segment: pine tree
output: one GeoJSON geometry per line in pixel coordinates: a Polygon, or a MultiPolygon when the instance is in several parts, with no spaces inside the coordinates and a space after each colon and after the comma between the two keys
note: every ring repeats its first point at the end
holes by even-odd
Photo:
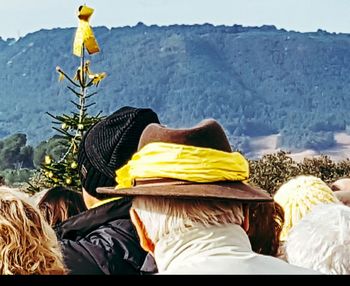
{"type": "MultiPolygon", "coordinates": [[[[93,74],[90,69],[90,61],[86,60],[85,49],[91,54],[98,52],[99,48],[93,34],[91,27],[86,24],[94,9],[82,5],[79,9],[79,17],[80,21],[74,42],[74,54],[80,57],[80,64],[75,73],[75,77],[71,77],[59,67],[55,68],[59,75],[59,81],[66,79],[71,84],[66,87],[76,99],[69,101],[74,105],[75,109],[71,114],[54,115],[48,112],[46,113],[55,120],[51,122],[56,125],[52,128],[58,132],[58,137],[61,138],[60,142],[64,145],[64,154],[58,161],[46,154],[44,161],[41,165],[39,180],[41,186],[50,187],[58,185],[67,187],[73,189],[80,190],[80,182],[77,167],[77,154],[80,142],[85,132],[93,125],[102,119],[101,112],[94,116],[89,115],[88,108],[96,103],[88,103],[89,99],[97,94],[97,91],[89,93],[89,88],[99,85],[100,81],[107,75],[104,73],[93,74]],[[82,15],[86,18],[80,17],[83,13],[90,13],[90,15],[82,15]],[[85,30],[81,30],[80,24],[85,20],[82,26],[85,30]],[[95,46],[91,47],[91,41],[95,46]],[[76,51],[78,46],[80,51],[76,51]],[[79,41],[81,41],[79,48],[79,41]]],[[[32,180],[31,187],[39,189],[36,187],[32,180]]]]}

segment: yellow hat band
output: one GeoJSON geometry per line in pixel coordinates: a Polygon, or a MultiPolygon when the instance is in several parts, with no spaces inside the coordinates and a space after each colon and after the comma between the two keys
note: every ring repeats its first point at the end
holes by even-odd
{"type": "Polygon", "coordinates": [[[222,181],[243,181],[249,178],[249,163],[239,152],[225,152],[213,149],[177,144],[157,142],[148,144],[142,148],[139,152],[135,153],[130,161],[125,165],[116,171],[117,188],[129,188],[133,186],[134,179],[141,178],[169,178],[194,182],[203,183],[222,181]]]}

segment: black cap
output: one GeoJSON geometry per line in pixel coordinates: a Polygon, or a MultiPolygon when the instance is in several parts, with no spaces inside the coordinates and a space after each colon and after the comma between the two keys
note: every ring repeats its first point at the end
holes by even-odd
{"type": "Polygon", "coordinates": [[[82,185],[87,192],[94,197],[100,199],[106,198],[108,195],[97,193],[95,188],[105,186],[116,186],[115,175],[115,171],[127,163],[131,159],[132,155],[136,152],[141,134],[147,125],[151,123],[159,123],[158,115],[152,109],[144,108],[136,108],[127,106],[118,110],[109,116],[92,126],[84,135],[80,144],[78,154],[78,161],[79,173],[82,185]]]}

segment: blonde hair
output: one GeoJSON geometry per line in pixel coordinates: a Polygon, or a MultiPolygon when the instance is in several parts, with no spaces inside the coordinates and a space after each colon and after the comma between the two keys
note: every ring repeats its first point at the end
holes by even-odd
{"type": "Polygon", "coordinates": [[[235,224],[241,225],[244,219],[243,214],[243,208],[241,203],[227,200],[215,200],[217,201],[198,199],[188,199],[161,197],[142,196],[138,196],[133,199],[132,207],[136,212],[144,225],[148,236],[153,243],[157,243],[160,239],[170,233],[178,232],[182,232],[196,225],[200,225],[207,226],[212,225],[235,224]]]}
{"type": "Polygon", "coordinates": [[[45,220],[40,211],[25,195],[9,188],[0,188],[0,274],[14,275],[47,274],[65,274],[66,272],[63,261],[61,250],[54,231],[45,220]]]}
{"type": "Polygon", "coordinates": [[[319,178],[310,175],[306,176],[303,175],[293,178],[281,186],[275,194],[274,199],[277,203],[281,205],[284,211],[285,220],[280,237],[281,242],[285,240],[290,230],[303,216],[311,211],[313,207],[321,203],[335,203],[340,201],[335,196],[333,192],[329,186],[319,178]]]}

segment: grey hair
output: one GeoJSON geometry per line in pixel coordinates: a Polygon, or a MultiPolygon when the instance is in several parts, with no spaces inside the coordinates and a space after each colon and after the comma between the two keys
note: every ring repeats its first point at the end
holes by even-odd
{"type": "Polygon", "coordinates": [[[182,232],[189,228],[199,224],[205,226],[211,225],[234,224],[242,225],[244,219],[243,212],[243,208],[241,203],[225,200],[184,199],[163,197],[138,196],[133,199],[132,207],[136,212],[144,225],[149,238],[155,243],[171,232],[182,232]]]}

